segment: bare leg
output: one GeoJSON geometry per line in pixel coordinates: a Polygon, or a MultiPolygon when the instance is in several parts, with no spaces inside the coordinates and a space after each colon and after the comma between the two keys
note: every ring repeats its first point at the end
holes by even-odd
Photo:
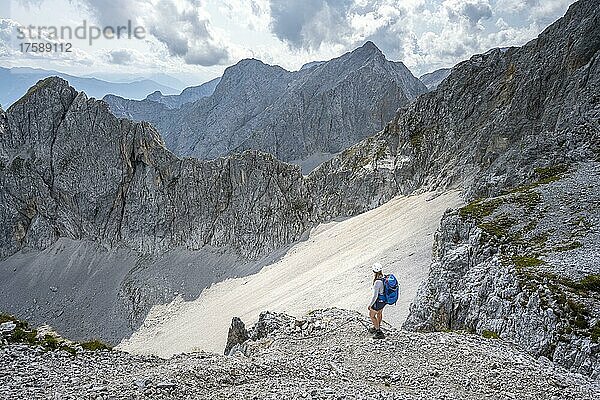
{"type": "Polygon", "coordinates": [[[370,309],[369,312],[369,316],[372,322],[375,329],[379,329],[380,323],[377,317],[377,314],[380,312],[370,309]]]}
{"type": "Polygon", "coordinates": [[[382,310],[380,310],[376,312],[377,325],[376,328],[379,329],[381,325],[383,317],[382,312],[382,310]]]}

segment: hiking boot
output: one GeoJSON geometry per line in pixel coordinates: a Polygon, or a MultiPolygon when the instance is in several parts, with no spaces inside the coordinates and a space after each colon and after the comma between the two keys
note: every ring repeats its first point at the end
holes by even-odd
{"type": "Polygon", "coordinates": [[[369,334],[375,334],[377,331],[377,329],[373,327],[370,327],[368,330],[369,334]]]}
{"type": "Polygon", "coordinates": [[[380,329],[376,331],[373,337],[375,339],[384,339],[385,337],[385,336],[381,329],[380,329]]]}

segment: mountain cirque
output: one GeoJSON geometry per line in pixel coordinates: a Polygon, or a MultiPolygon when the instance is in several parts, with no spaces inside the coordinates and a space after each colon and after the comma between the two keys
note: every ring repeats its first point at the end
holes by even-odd
{"type": "MultiPolygon", "coordinates": [[[[105,103],[87,98],[56,77],[40,82],[0,117],[0,175],[2,208],[0,212],[0,246],[3,304],[34,322],[45,317],[48,305],[56,305],[62,313],[87,321],[95,308],[83,309],[71,301],[64,303],[51,299],[50,286],[61,288],[56,292],[72,299],[71,284],[91,285],[100,298],[109,296],[107,309],[124,306],[132,315],[123,324],[135,324],[131,320],[150,303],[172,300],[173,292],[167,292],[162,282],[135,278],[146,271],[174,261],[172,284],[193,283],[184,293],[197,296],[204,287],[227,275],[229,270],[256,269],[243,263],[256,260],[288,243],[299,239],[307,226],[308,204],[302,176],[298,168],[281,162],[269,155],[249,152],[208,162],[178,158],[165,149],[160,138],[149,125],[118,119],[108,112],[105,103]],[[107,281],[92,274],[100,266],[112,277],[107,281]],[[17,296],[26,286],[29,297],[17,296]],[[54,267],[58,268],[53,275],[46,276],[54,267]],[[64,265],[76,266],[67,272],[64,265]],[[38,304],[37,296],[47,301],[38,304]],[[195,278],[188,276],[196,268],[195,278]]],[[[105,330],[92,332],[114,340],[113,322],[123,320],[123,316],[106,323],[105,330]]],[[[80,331],[75,325],[56,327],[68,334],[92,334],[89,330],[80,331]]]]}

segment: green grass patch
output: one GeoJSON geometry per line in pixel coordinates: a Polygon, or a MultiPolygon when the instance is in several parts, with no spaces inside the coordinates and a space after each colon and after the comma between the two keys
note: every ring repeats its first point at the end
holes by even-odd
{"type": "Polygon", "coordinates": [[[562,174],[566,173],[569,169],[567,165],[563,164],[558,164],[551,166],[547,167],[535,168],[535,172],[538,177],[538,184],[547,184],[559,180],[562,174]]]}
{"type": "Polygon", "coordinates": [[[8,314],[2,313],[0,313],[0,324],[2,323],[9,322],[13,322],[17,323],[19,321],[13,316],[8,314]]]}
{"type": "Polygon", "coordinates": [[[387,147],[383,145],[379,145],[376,150],[375,153],[375,159],[378,160],[384,158],[387,152],[387,147]]]}
{"type": "Polygon", "coordinates": [[[578,314],[577,314],[572,322],[572,324],[576,327],[580,329],[584,329],[588,328],[588,324],[587,320],[584,315],[578,314]]]}
{"type": "Polygon", "coordinates": [[[509,230],[517,224],[517,221],[505,215],[500,216],[487,222],[481,223],[478,226],[485,232],[490,235],[495,236],[499,238],[505,237],[509,237],[513,240],[517,240],[519,235],[510,235],[509,230]]]}
{"type": "Polygon", "coordinates": [[[94,351],[105,350],[112,350],[112,347],[98,340],[90,340],[92,341],[83,342],[79,343],[84,350],[94,351]]]}
{"type": "Polygon", "coordinates": [[[482,332],[482,336],[487,339],[498,339],[499,337],[499,336],[496,332],[489,330],[483,330],[482,332]]]}
{"type": "Polygon", "coordinates": [[[596,274],[586,276],[577,282],[570,282],[569,286],[580,291],[590,292],[596,292],[600,293],[600,275],[596,274]]]}
{"type": "Polygon", "coordinates": [[[540,194],[534,191],[530,190],[526,190],[518,193],[514,199],[514,203],[528,209],[533,209],[541,202],[541,198],[540,194]]]}
{"type": "Polygon", "coordinates": [[[580,242],[578,241],[574,241],[565,245],[557,246],[552,249],[555,252],[563,252],[573,250],[581,247],[584,245],[580,242]]]}
{"type": "Polygon", "coordinates": [[[464,218],[470,218],[475,219],[478,223],[482,221],[485,217],[489,216],[500,206],[506,201],[500,198],[486,200],[484,199],[477,199],[473,201],[467,205],[459,209],[459,215],[464,218]]]}
{"type": "Polygon", "coordinates": [[[539,259],[535,257],[529,256],[522,256],[518,255],[516,256],[512,256],[511,259],[512,262],[515,266],[520,269],[536,267],[545,264],[545,261],[539,259]]]}
{"type": "Polygon", "coordinates": [[[544,233],[533,237],[529,240],[530,244],[534,247],[541,248],[543,248],[548,240],[549,236],[548,233],[544,233]]]}
{"type": "Polygon", "coordinates": [[[46,350],[50,351],[55,350],[62,350],[74,355],[77,351],[74,345],[79,344],[85,350],[95,351],[102,350],[112,350],[112,347],[98,340],[94,340],[78,343],[73,343],[51,334],[47,334],[42,337],[38,338],[38,331],[30,327],[26,321],[22,321],[9,314],[0,313],[0,323],[9,322],[13,322],[17,325],[7,338],[8,343],[19,343],[37,346],[41,346],[46,350]]]}
{"type": "Polygon", "coordinates": [[[71,354],[71,355],[75,355],[77,354],[77,350],[75,348],[65,345],[61,345],[59,348],[60,350],[65,351],[71,354]]]}
{"type": "Polygon", "coordinates": [[[590,328],[590,336],[592,341],[596,343],[599,343],[600,341],[600,321],[597,321],[595,325],[594,326],[590,328]]]}
{"type": "Polygon", "coordinates": [[[423,143],[424,135],[422,131],[419,131],[415,132],[411,132],[409,139],[411,145],[415,150],[419,151],[421,148],[423,143]]]}
{"type": "MultiPolygon", "coordinates": [[[[537,196],[539,200],[539,194],[531,190],[541,185],[548,184],[556,181],[560,179],[564,173],[568,172],[568,166],[561,164],[553,166],[540,168],[535,168],[535,172],[537,176],[537,180],[534,182],[515,187],[504,192],[507,193],[527,193],[531,196],[537,196]]],[[[530,198],[530,200],[535,200],[534,198],[530,198]]]]}
{"type": "Polygon", "coordinates": [[[34,330],[28,330],[20,327],[16,327],[12,332],[11,336],[9,341],[11,342],[31,344],[32,345],[38,344],[37,335],[37,331],[33,329],[34,330]]]}
{"type": "Polygon", "coordinates": [[[576,301],[569,299],[567,301],[567,305],[573,315],[587,315],[588,313],[584,305],[576,301]]]}
{"type": "Polygon", "coordinates": [[[43,341],[44,345],[50,349],[58,349],[60,346],[59,340],[54,336],[49,334],[46,334],[43,339],[43,341]]]}

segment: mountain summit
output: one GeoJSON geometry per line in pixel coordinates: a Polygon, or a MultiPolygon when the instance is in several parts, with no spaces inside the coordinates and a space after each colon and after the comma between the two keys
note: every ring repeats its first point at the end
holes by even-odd
{"type": "Polygon", "coordinates": [[[359,54],[367,56],[383,56],[385,57],[380,49],[371,41],[367,41],[360,47],[359,47],[350,53],[353,54],[359,54]]]}
{"type": "Polygon", "coordinates": [[[282,160],[299,162],[320,154],[334,154],[381,129],[394,115],[398,107],[404,105],[426,91],[426,87],[401,63],[388,61],[380,50],[370,41],[364,45],[335,59],[293,72],[252,59],[243,60],[226,70],[213,95],[177,110],[161,109],[149,102],[143,103],[111,97],[105,98],[116,115],[151,122],[161,132],[169,148],[179,155],[208,159],[249,149],[255,149],[270,152],[282,160]]]}

